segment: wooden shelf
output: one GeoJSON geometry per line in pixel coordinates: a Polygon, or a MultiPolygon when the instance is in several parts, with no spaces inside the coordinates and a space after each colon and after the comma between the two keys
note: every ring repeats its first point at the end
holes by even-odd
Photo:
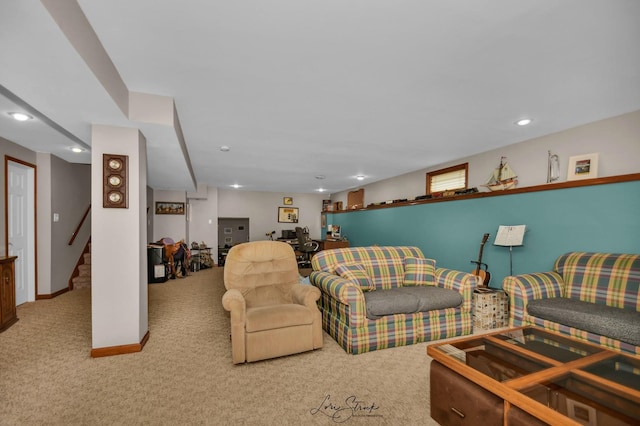
{"type": "Polygon", "coordinates": [[[451,196],[434,198],[419,200],[409,200],[388,204],[372,205],[362,208],[347,210],[341,210],[330,212],[322,212],[338,214],[351,212],[382,209],[415,205],[434,203],[492,197],[554,190],[616,183],[634,181],[640,180],[640,173],[629,174],[607,177],[589,179],[574,181],[559,182],[512,189],[503,191],[489,192],[481,192],[451,196]]]}

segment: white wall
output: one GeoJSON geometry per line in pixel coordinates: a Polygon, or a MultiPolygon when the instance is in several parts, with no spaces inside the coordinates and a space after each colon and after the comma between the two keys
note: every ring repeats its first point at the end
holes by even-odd
{"type": "Polygon", "coordinates": [[[165,237],[173,239],[174,241],[187,240],[187,226],[186,213],[183,215],[159,215],[155,214],[155,202],[182,202],[186,204],[186,192],[182,191],[176,191],[158,190],[153,192],[153,205],[149,207],[153,215],[153,239],[148,242],[157,241],[165,237]]]}
{"type": "Polygon", "coordinates": [[[309,227],[311,238],[319,239],[321,235],[320,213],[322,209],[322,200],[329,197],[325,194],[308,194],[269,192],[260,192],[236,190],[218,189],[218,217],[229,218],[250,218],[250,241],[265,240],[269,238],[264,234],[276,230],[275,238],[281,236],[281,231],[285,229],[295,229],[296,226],[309,227]],[[297,207],[299,211],[299,223],[278,223],[278,207],[297,207]],[[283,197],[293,197],[293,202],[292,206],[284,206],[283,197]]]}
{"type": "MultiPolygon", "coordinates": [[[[546,184],[548,151],[558,155],[560,164],[560,182],[566,181],[570,156],[593,153],[599,153],[598,177],[602,177],[628,174],[640,172],[640,110],[630,113],[588,124],[553,134],[529,140],[494,150],[427,168],[386,180],[362,186],[365,190],[365,205],[396,199],[409,198],[425,194],[427,172],[467,162],[469,163],[469,187],[479,187],[484,184],[493,170],[499,163],[501,156],[506,156],[511,167],[518,175],[518,188],[546,184]]],[[[331,195],[332,202],[341,201],[346,205],[348,190],[331,195]]]]}
{"type": "Polygon", "coordinates": [[[92,348],[96,349],[140,343],[148,330],[148,303],[146,231],[147,184],[146,179],[146,140],[138,129],[99,125],[92,125],[92,138],[91,195],[92,203],[92,286],[91,292],[92,310],[92,348]],[[128,208],[103,208],[103,156],[104,152],[128,155],[128,208]]]}
{"type": "Polygon", "coordinates": [[[156,201],[186,201],[189,205],[187,215],[153,215],[153,242],[163,237],[170,237],[176,241],[184,238],[189,245],[194,241],[199,243],[205,241],[212,249],[212,257],[217,263],[217,247],[224,244],[218,240],[218,218],[249,218],[250,241],[265,240],[269,238],[266,233],[276,231],[275,238],[279,237],[284,229],[293,229],[297,226],[309,227],[311,238],[321,238],[320,214],[322,209],[322,200],[327,198],[327,194],[308,194],[269,192],[260,192],[222,189],[215,187],[206,187],[206,198],[186,199],[187,193],[178,191],[167,191],[155,190],[153,196],[154,204],[149,210],[153,212],[156,201]],[[299,223],[278,223],[278,207],[294,207],[299,208],[299,223]],[[293,205],[287,206],[283,204],[284,197],[293,197],[293,205]]]}
{"type": "Polygon", "coordinates": [[[218,189],[215,187],[208,187],[203,190],[206,192],[206,199],[189,199],[188,224],[188,239],[189,246],[194,241],[199,244],[204,241],[208,247],[213,247],[211,254],[215,263],[217,263],[217,242],[218,200],[218,189]]]}

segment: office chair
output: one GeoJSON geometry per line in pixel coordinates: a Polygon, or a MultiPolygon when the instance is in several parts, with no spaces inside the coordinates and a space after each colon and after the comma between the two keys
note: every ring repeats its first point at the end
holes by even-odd
{"type": "Polygon", "coordinates": [[[298,251],[302,253],[302,259],[298,261],[298,268],[310,268],[311,264],[310,257],[311,259],[311,254],[317,252],[319,249],[319,243],[312,240],[309,236],[309,232],[308,228],[296,227],[296,235],[298,242],[298,251]]]}

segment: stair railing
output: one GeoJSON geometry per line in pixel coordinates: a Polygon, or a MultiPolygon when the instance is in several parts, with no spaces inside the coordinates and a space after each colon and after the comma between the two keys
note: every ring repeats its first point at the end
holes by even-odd
{"type": "Polygon", "coordinates": [[[72,245],[74,243],[75,239],[81,228],[89,213],[91,209],[91,204],[90,204],[81,219],[77,227],[73,233],[68,243],[68,245],[72,245]]]}

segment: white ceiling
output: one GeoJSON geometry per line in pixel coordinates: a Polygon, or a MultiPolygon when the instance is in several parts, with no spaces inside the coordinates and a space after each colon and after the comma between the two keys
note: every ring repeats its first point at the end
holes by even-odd
{"type": "Polygon", "coordinates": [[[640,109],[640,0],[456,0],[272,0],[217,1],[209,0],[55,0],[57,7],[80,7],[129,91],[173,97],[189,155],[184,158],[174,129],[129,121],[42,4],[53,0],[0,1],[0,136],[37,151],[51,152],[71,162],[90,162],[90,154],[72,155],[68,146],[83,144],[89,149],[91,123],[140,127],[149,143],[149,185],[157,189],[191,189],[190,165],[198,182],[221,187],[239,183],[245,190],[310,193],[321,187],[336,192],[620,114],[640,109]],[[11,121],[5,112],[25,108],[43,117],[23,124],[11,121]],[[524,115],[535,119],[532,125],[520,128],[513,123],[524,115]],[[355,175],[366,175],[364,182],[355,181],[355,175]],[[222,144],[230,147],[230,152],[220,152],[222,144]]]}

